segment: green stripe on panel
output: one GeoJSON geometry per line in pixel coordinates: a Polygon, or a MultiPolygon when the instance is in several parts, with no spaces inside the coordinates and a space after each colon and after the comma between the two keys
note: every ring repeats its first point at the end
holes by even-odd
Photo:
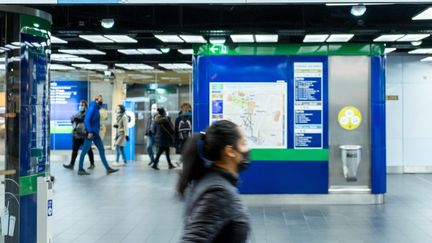
{"type": "Polygon", "coordinates": [[[252,149],[251,154],[251,159],[257,161],[328,161],[328,149],[252,149]]]}
{"type": "Polygon", "coordinates": [[[38,173],[40,174],[36,174],[29,176],[23,176],[19,178],[20,182],[20,196],[24,196],[36,193],[37,191],[37,177],[45,176],[45,173],[38,173]]]}

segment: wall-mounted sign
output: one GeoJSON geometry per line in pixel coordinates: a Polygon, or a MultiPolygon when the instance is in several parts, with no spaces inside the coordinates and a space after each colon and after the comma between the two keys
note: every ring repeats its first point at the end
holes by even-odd
{"type": "Polygon", "coordinates": [[[353,130],[357,128],[361,125],[362,119],[362,115],[360,111],[360,110],[353,106],[347,106],[343,108],[339,111],[338,117],[338,121],[341,127],[347,130],[353,130]]]}
{"type": "Polygon", "coordinates": [[[323,62],[294,62],[294,131],[295,135],[294,140],[294,148],[299,149],[305,148],[306,149],[316,148],[318,149],[323,147],[323,77],[323,62]]]}

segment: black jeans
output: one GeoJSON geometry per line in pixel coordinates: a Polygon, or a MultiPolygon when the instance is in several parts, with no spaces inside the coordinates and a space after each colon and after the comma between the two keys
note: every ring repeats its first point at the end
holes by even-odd
{"type": "Polygon", "coordinates": [[[168,146],[158,146],[158,151],[155,159],[154,166],[157,167],[159,160],[159,159],[163,152],[165,152],[167,160],[169,166],[173,166],[170,159],[170,147],[168,146]]]}
{"type": "MultiPolygon", "coordinates": [[[[78,155],[78,152],[80,148],[84,143],[85,139],[79,139],[73,138],[73,144],[72,155],[70,163],[70,165],[74,166],[76,159],[78,155]]],[[[91,165],[94,165],[94,155],[91,149],[90,149],[87,154],[89,158],[91,165]]]]}

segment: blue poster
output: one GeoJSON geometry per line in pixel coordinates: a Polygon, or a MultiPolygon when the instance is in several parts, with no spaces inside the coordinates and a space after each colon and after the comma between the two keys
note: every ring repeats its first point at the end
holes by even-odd
{"type": "Polygon", "coordinates": [[[51,150],[68,150],[72,149],[72,129],[71,117],[75,115],[78,111],[79,104],[82,99],[88,101],[88,87],[89,85],[87,81],[51,81],[51,94],[50,98],[51,102],[51,150]]]}
{"type": "Polygon", "coordinates": [[[323,148],[323,112],[324,108],[323,95],[323,62],[294,62],[294,116],[294,148],[299,149],[319,149],[323,148]]]}

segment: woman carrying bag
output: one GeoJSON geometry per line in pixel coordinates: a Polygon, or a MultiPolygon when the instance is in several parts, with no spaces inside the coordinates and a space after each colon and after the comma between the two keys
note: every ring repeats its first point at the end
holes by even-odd
{"type": "Polygon", "coordinates": [[[119,104],[116,110],[116,123],[114,126],[116,129],[115,146],[116,150],[116,161],[113,166],[126,166],[127,162],[125,153],[124,149],[126,141],[129,141],[128,132],[128,117],[125,113],[126,111],[124,106],[119,104]],[[120,155],[123,157],[123,164],[119,163],[120,155]]]}
{"type": "Polygon", "coordinates": [[[163,152],[165,152],[168,164],[170,170],[176,167],[171,163],[170,156],[170,146],[174,146],[174,132],[173,125],[169,117],[168,118],[164,108],[157,108],[158,114],[155,118],[152,129],[155,136],[155,144],[157,145],[158,151],[152,168],[159,171],[158,165],[159,159],[163,152]]]}

